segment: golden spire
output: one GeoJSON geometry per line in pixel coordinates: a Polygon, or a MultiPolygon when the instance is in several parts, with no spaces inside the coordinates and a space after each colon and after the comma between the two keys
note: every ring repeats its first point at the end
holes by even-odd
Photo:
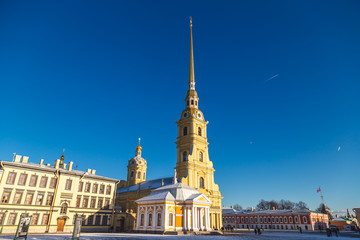
{"type": "Polygon", "coordinates": [[[192,17],[190,17],[190,49],[189,66],[189,83],[190,89],[194,89],[195,88],[194,84],[195,86],[194,68],[194,64],[193,49],[193,45],[192,28],[192,17]]]}
{"type": "Polygon", "coordinates": [[[138,139],[139,143],[138,146],[136,148],[136,156],[140,155],[141,157],[141,152],[142,148],[140,144],[141,138],[138,139]]]}

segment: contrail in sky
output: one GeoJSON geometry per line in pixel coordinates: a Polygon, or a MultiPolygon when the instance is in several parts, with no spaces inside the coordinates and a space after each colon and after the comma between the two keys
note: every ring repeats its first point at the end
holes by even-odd
{"type": "Polygon", "coordinates": [[[273,76],[266,80],[265,82],[267,82],[279,76],[279,74],[277,74],[273,76]]]}

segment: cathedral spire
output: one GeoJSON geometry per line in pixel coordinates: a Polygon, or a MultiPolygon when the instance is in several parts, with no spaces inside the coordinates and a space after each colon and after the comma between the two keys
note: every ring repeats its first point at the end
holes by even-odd
{"type": "Polygon", "coordinates": [[[192,27],[192,17],[190,17],[190,48],[189,65],[189,89],[195,89],[195,82],[194,69],[194,65],[193,48],[193,44],[192,27]]]}

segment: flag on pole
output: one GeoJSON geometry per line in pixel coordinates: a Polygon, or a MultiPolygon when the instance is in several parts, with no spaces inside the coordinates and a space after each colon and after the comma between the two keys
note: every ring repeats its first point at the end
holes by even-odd
{"type": "Polygon", "coordinates": [[[321,192],[320,186],[317,190],[317,192],[321,192]]]}

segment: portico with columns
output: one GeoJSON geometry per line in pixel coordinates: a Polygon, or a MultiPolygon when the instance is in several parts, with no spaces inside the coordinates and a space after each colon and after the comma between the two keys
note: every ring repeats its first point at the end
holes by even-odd
{"type": "Polygon", "coordinates": [[[136,229],[141,232],[160,232],[164,233],[169,232],[207,232],[212,231],[210,223],[210,211],[211,201],[207,198],[205,194],[200,193],[195,189],[188,186],[182,183],[176,183],[171,185],[166,186],[156,189],[149,195],[136,201],[138,205],[136,229]]]}

